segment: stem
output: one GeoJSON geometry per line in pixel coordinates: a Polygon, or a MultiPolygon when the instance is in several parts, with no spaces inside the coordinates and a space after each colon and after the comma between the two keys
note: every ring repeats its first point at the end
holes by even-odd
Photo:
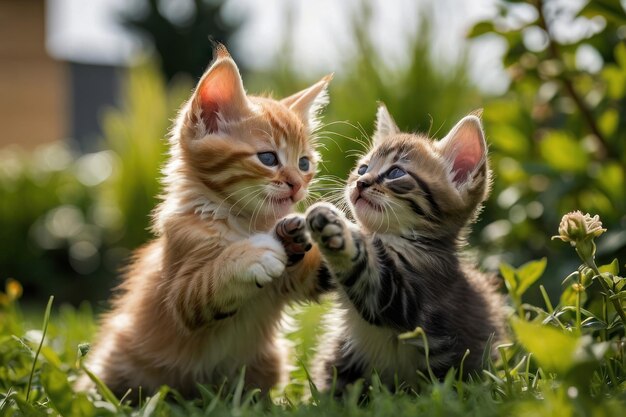
{"type": "Polygon", "coordinates": [[[610,380],[614,387],[618,387],[619,386],[619,382],[614,371],[612,367],[611,359],[608,359],[606,365],[610,380]]]}
{"type": "Polygon", "coordinates": [[[540,284],[540,291],[543,297],[548,312],[564,331],[566,328],[560,320],[554,314],[554,309],[552,304],[546,291],[544,286],[540,284]]]}
{"type": "MultiPolygon", "coordinates": [[[[608,294],[603,295],[603,299],[602,312],[603,320],[607,325],[609,324],[608,319],[608,294]]],[[[608,341],[608,332],[606,328],[605,328],[601,330],[601,336],[604,341],[608,341]]]]}
{"type": "Polygon", "coordinates": [[[505,348],[500,346],[498,348],[503,364],[506,381],[506,393],[509,398],[511,398],[512,392],[512,378],[508,364],[508,360],[506,354],[505,348]]]}
{"type": "MultiPolygon", "coordinates": [[[[596,281],[599,281],[603,289],[608,296],[615,294],[608,286],[602,277],[600,272],[593,258],[593,256],[589,258],[581,253],[578,249],[578,246],[576,246],[576,251],[579,256],[584,263],[593,270],[595,275],[601,277],[596,281]]],[[[617,298],[612,299],[609,297],[611,301],[625,328],[626,328],[626,314],[622,308],[620,300],[617,298]]]]}
{"type": "Polygon", "coordinates": [[[579,287],[576,292],[576,326],[580,334],[582,332],[581,325],[581,321],[580,300],[580,295],[581,293],[579,287]]]}
{"type": "MultiPolygon", "coordinates": [[[[577,92],[571,80],[563,74],[560,78],[569,96],[575,103],[589,129],[594,135],[603,149],[603,155],[610,155],[610,147],[606,139],[599,129],[592,113],[583,100],[577,92]]],[[[543,0],[536,0],[535,6],[538,12],[538,25],[546,32],[548,39],[548,50],[552,58],[563,64],[563,60],[557,44],[551,35],[551,32],[547,24],[543,10],[543,0]]]]}

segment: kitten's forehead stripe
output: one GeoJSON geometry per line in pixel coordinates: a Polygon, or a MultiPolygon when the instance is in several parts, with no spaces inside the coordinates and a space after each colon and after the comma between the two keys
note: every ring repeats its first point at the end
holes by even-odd
{"type": "Polygon", "coordinates": [[[436,201],[432,193],[429,185],[415,173],[407,171],[408,175],[410,175],[416,182],[423,192],[425,197],[429,203],[433,212],[437,216],[441,215],[441,210],[439,205],[436,201]]]}
{"type": "Polygon", "coordinates": [[[254,152],[241,151],[239,152],[234,152],[224,158],[217,161],[213,164],[207,167],[207,169],[216,172],[221,172],[230,168],[232,164],[237,164],[242,159],[254,155],[254,152]]]}
{"type": "Polygon", "coordinates": [[[304,127],[299,119],[294,115],[279,106],[273,104],[265,106],[265,112],[266,118],[272,130],[272,140],[279,149],[283,143],[290,142],[289,146],[296,150],[298,154],[307,149],[307,139],[304,127]]]}
{"type": "Polygon", "coordinates": [[[404,157],[414,149],[414,145],[402,141],[402,142],[385,144],[381,145],[374,153],[373,156],[380,158],[385,158],[393,154],[393,161],[395,162],[404,157]]]}

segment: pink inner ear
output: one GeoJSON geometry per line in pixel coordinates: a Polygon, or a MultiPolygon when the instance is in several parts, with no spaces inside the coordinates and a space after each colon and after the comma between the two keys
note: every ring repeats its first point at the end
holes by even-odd
{"type": "Polygon", "coordinates": [[[470,173],[472,172],[476,164],[475,162],[467,158],[459,157],[454,162],[453,168],[454,176],[453,181],[456,183],[460,183],[465,182],[470,173]]]}
{"type": "Polygon", "coordinates": [[[217,122],[219,107],[220,109],[219,102],[215,96],[212,92],[207,92],[208,89],[203,89],[200,94],[200,103],[202,114],[202,118],[207,129],[211,133],[215,133],[218,129],[217,122]]]}
{"type": "Polygon", "coordinates": [[[457,183],[461,183],[466,181],[471,173],[476,169],[482,158],[483,154],[483,150],[481,144],[481,138],[475,135],[467,134],[459,137],[458,153],[453,162],[453,170],[454,176],[453,181],[457,183]]]}
{"type": "Polygon", "coordinates": [[[218,112],[222,114],[226,112],[228,107],[231,106],[234,99],[236,84],[237,80],[226,70],[221,68],[216,68],[212,74],[204,80],[201,86],[198,98],[202,114],[202,118],[208,131],[214,134],[218,129],[218,112]]]}

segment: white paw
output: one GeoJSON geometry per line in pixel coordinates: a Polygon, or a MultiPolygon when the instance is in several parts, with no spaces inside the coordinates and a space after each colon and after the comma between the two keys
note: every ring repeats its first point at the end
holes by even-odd
{"type": "Polygon", "coordinates": [[[287,260],[287,256],[281,243],[271,236],[266,234],[258,234],[249,239],[251,243],[255,248],[262,249],[262,254],[250,263],[243,275],[243,279],[255,284],[260,288],[267,284],[280,277],[284,272],[287,260]]]}

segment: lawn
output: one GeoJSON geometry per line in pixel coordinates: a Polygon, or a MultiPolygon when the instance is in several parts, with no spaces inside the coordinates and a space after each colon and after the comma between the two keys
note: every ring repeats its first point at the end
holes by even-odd
{"type": "MultiPolygon", "coordinates": [[[[598,267],[595,263],[595,238],[604,231],[588,217],[573,216],[573,223],[562,223],[560,238],[571,243],[584,263],[564,280],[560,299],[551,301],[540,285],[545,304],[540,306],[523,303],[522,296],[532,284],[541,279],[547,263],[546,259],[528,263],[518,268],[502,265],[501,270],[511,305],[510,342],[495,347],[496,361],[485,356],[485,370],[462,382],[453,368],[442,382],[431,378],[424,372],[420,389],[416,391],[397,390],[392,392],[381,386],[375,376],[363,395],[360,383],[341,399],[317,392],[307,379],[306,366],[317,337],[324,337],[319,330],[319,319],[327,305],[295,306],[290,313],[297,324],[288,336],[293,342],[297,367],[288,386],[271,394],[271,401],[258,400],[254,392],[243,392],[241,381],[232,381],[232,388],[215,391],[201,386],[201,397],[192,401],[182,399],[176,392],[164,386],[157,394],[144,396],[139,405],[131,406],[123,399],[116,398],[100,383],[98,396],[72,390],[72,382],[83,369],[81,358],[88,353],[88,344],[97,326],[94,312],[86,302],[78,308],[48,304],[46,311],[28,308],[26,314],[20,307],[21,285],[16,281],[8,281],[0,299],[0,416],[37,416],[52,415],[75,416],[145,416],[266,415],[271,416],[294,415],[357,416],[361,415],[486,416],[571,416],[576,415],[619,416],[626,412],[626,362],[622,300],[626,299],[625,279],[619,276],[619,261],[598,267]]],[[[425,336],[418,330],[405,336],[407,342],[425,336]]]]}

